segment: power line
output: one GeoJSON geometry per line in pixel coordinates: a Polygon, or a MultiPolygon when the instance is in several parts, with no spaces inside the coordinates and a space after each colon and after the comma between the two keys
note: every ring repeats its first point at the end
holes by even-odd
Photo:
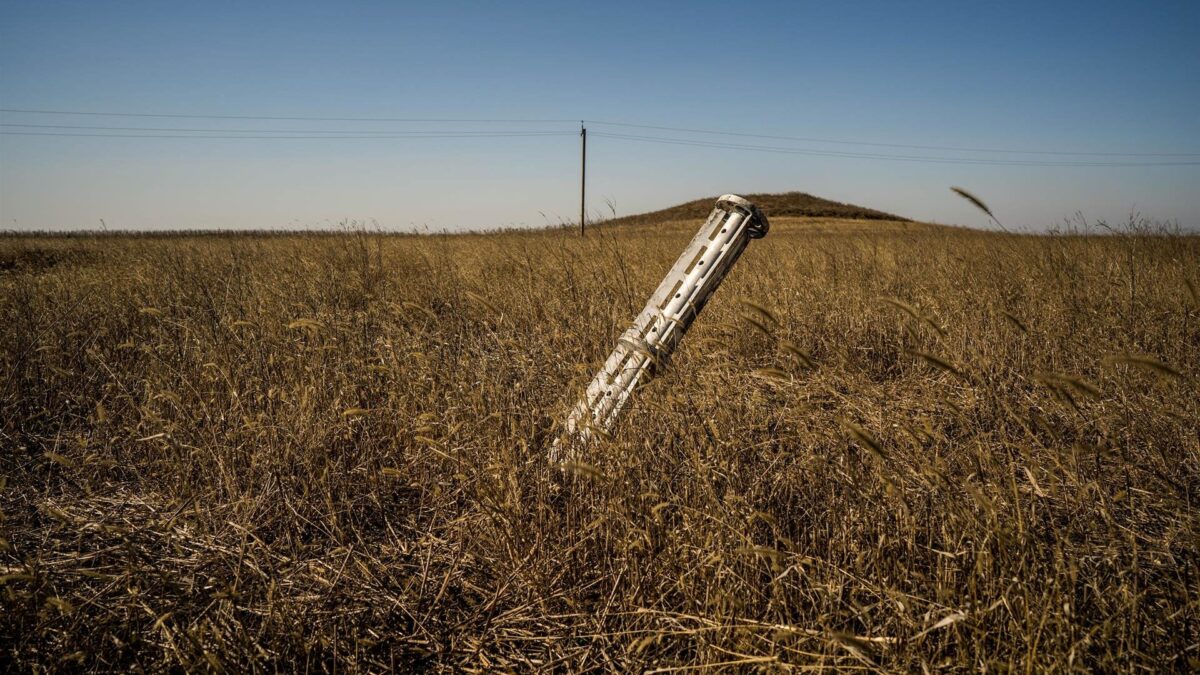
{"type": "Polygon", "coordinates": [[[1134,157],[1200,157],[1200,153],[1161,153],[1157,152],[1139,153],[1061,151],[1049,150],[1027,150],[907,144],[855,141],[819,138],[720,131],[631,123],[587,120],[587,124],[647,129],[687,133],[809,142],[850,145],[964,152],[984,152],[1018,154],[1055,155],[1134,157]]]}
{"type": "MultiPolygon", "coordinates": [[[[13,131],[0,131],[0,135],[126,138],[276,139],[478,138],[565,135],[570,132],[534,130],[451,130],[242,129],[69,125],[26,123],[2,123],[0,127],[16,128],[155,133],[76,133],[13,131]]],[[[1200,163],[1196,161],[1092,161],[1013,159],[892,154],[732,143],[723,141],[599,132],[593,131],[594,136],[641,142],[818,156],[929,163],[1012,166],[1192,166],[1200,163]]],[[[903,149],[1050,156],[1200,158],[1200,153],[1172,153],[1090,152],[902,144],[722,131],[623,122],[591,120],[592,125],[660,130],[680,133],[903,149]]],[[[572,123],[576,120],[548,119],[418,118],[219,115],[0,108],[0,113],[131,118],[161,118],[227,120],[350,122],[391,122],[444,124],[543,123],[572,123]]]]}
{"type": "Polygon", "coordinates": [[[267,140],[336,140],[359,139],[379,140],[398,139],[459,138],[545,137],[556,136],[574,136],[574,132],[534,132],[454,133],[411,135],[328,135],[321,136],[279,135],[256,136],[246,135],[178,134],[120,134],[0,131],[1,136],[83,137],[106,138],[186,139],[267,140]]]}
{"type": "MultiPolygon", "coordinates": [[[[574,136],[575,132],[545,131],[482,132],[478,131],[444,132],[415,131],[375,132],[365,135],[352,132],[311,132],[325,135],[280,135],[294,132],[263,130],[192,130],[163,128],[167,131],[193,131],[197,133],[94,133],[15,131],[0,130],[0,136],[40,137],[243,140],[385,140],[459,138],[464,139],[574,136]],[[269,132],[275,135],[249,135],[269,132]],[[236,135],[228,135],[237,131],[242,131],[236,135]]],[[[803,148],[739,144],[660,137],[592,132],[593,136],[628,141],[697,147],[826,157],[959,165],[1052,167],[1133,167],[1198,166],[1200,161],[1131,162],[1010,160],[982,158],[900,155],[848,152],[803,148]]],[[[122,127],[95,127],[99,129],[153,131],[157,128],[122,127]]],[[[33,126],[0,124],[0,126],[33,126]]]]}
{"type": "Polygon", "coordinates": [[[927,163],[1009,166],[1106,166],[1110,167],[1190,166],[1200,165],[1200,161],[1158,162],[1120,162],[1009,160],[998,159],[897,155],[863,153],[739,144],[658,137],[593,132],[593,136],[642,142],[724,149],[746,150],[787,154],[881,160],[927,163]]]}
{"type": "Polygon", "coordinates": [[[357,133],[362,136],[371,133],[386,133],[386,135],[411,136],[440,135],[447,133],[462,133],[462,135],[491,135],[491,133],[567,133],[562,131],[510,130],[471,131],[443,130],[438,131],[414,130],[340,130],[318,129],[211,129],[187,129],[187,127],[169,126],[96,126],[88,125],[0,123],[0,126],[15,127],[19,129],[56,129],[118,131],[174,131],[196,133],[357,133]]]}
{"type": "Polygon", "coordinates": [[[464,123],[576,123],[578,119],[515,119],[435,118],[358,117],[283,116],[218,115],[204,114],[150,113],[109,112],[105,111],[78,111],[0,108],[0,112],[7,113],[82,116],[149,118],[208,119],[239,120],[290,121],[380,122],[464,123]]]}

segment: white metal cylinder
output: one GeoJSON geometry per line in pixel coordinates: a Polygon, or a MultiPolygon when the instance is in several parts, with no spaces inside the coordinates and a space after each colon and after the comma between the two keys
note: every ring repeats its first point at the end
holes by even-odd
{"type": "MultiPolygon", "coordinates": [[[[587,443],[599,432],[605,434],[611,431],[635,388],[664,365],[690,326],[751,239],[764,237],[770,227],[767,219],[750,201],[735,195],[724,195],[718,199],[716,206],[703,226],[674,265],[589,385],[584,395],[572,410],[564,425],[566,443],[587,443]]],[[[555,444],[552,460],[561,453],[562,440],[555,444]]]]}

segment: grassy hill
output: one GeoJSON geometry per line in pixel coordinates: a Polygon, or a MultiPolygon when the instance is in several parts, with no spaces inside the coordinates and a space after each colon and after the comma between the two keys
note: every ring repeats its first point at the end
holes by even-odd
{"type": "MultiPolygon", "coordinates": [[[[801,192],[744,194],[740,195],[756,204],[769,218],[792,217],[859,219],[909,222],[909,219],[872,209],[825,199],[801,192]]],[[[694,200],[656,211],[617,218],[606,222],[613,225],[641,225],[672,221],[705,219],[711,211],[717,195],[694,200]]]]}

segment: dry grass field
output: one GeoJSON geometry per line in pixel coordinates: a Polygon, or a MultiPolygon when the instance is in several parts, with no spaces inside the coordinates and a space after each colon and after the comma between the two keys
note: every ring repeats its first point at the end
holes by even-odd
{"type": "Polygon", "coordinates": [[[0,237],[0,667],[10,670],[659,670],[723,667],[743,670],[1184,671],[1200,668],[1200,296],[1200,238],[1131,228],[1118,233],[1017,236],[894,221],[779,218],[767,238],[752,243],[660,377],[643,387],[616,434],[564,469],[545,462],[558,423],[701,221],[566,230],[415,236],[371,234],[0,237]]]}

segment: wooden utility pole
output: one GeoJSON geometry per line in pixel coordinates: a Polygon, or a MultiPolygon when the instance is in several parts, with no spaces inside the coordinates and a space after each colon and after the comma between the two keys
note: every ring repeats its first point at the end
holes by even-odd
{"type": "Polygon", "coordinates": [[[586,161],[587,141],[586,130],[581,120],[581,175],[580,198],[580,231],[581,237],[584,236],[585,230],[586,209],[585,202],[586,170],[586,161]]]}

